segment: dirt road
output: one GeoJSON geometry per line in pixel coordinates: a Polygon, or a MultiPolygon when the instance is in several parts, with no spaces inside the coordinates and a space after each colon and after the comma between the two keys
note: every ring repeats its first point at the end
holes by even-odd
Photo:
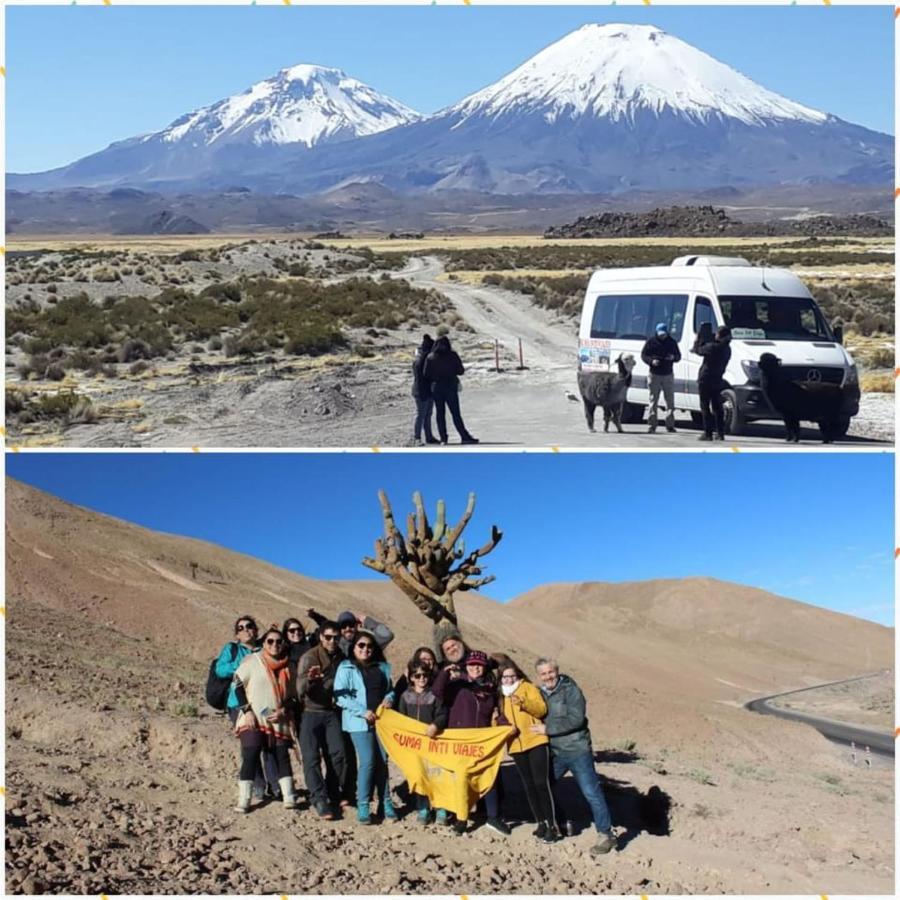
{"type": "MultiPolygon", "coordinates": [[[[288,447],[399,448],[411,446],[413,410],[410,366],[423,326],[384,332],[376,349],[367,356],[341,354],[319,357],[276,357],[242,362],[211,354],[194,363],[163,364],[140,379],[88,380],[78,389],[114,412],[96,423],[67,428],[56,441],[59,445],[93,447],[288,447]]],[[[461,405],[468,429],[487,447],[624,449],[696,449],[699,430],[685,413],[677,418],[677,433],[648,434],[646,424],[624,426],[624,433],[588,433],[576,383],[576,333],[573,323],[531,303],[525,295],[491,286],[475,286],[444,280],[442,263],[436,257],[412,258],[407,268],[389,274],[446,294],[464,323],[450,334],[465,364],[461,405]],[[495,340],[499,348],[500,372],[495,371],[495,340]],[[524,352],[524,367],[519,368],[519,339],[524,352]]],[[[847,439],[834,445],[883,447],[893,441],[893,394],[868,395],[847,439]]],[[[775,447],[792,450],[819,444],[818,429],[805,428],[801,445],[785,444],[782,424],[764,423],[751,426],[746,435],[702,448],[719,452],[737,447],[775,447]]],[[[451,447],[460,445],[451,425],[451,447]]]]}

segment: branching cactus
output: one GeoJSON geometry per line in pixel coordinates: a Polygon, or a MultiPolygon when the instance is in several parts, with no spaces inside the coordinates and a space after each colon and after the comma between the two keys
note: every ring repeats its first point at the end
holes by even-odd
{"type": "Polygon", "coordinates": [[[384,536],[376,540],[374,558],[365,557],[362,562],[369,568],[387,575],[418,608],[424,614],[435,623],[435,641],[439,644],[444,634],[459,629],[454,603],[455,592],[477,589],[493,581],[495,576],[484,576],[479,560],[491,552],[502,538],[502,532],[493,525],[490,540],[478,549],[467,553],[461,537],[472,516],[475,506],[475,494],[470,492],[465,512],[455,526],[448,528],[444,500],[438,500],[436,518],[433,526],[428,520],[421,494],[417,491],[413,496],[415,511],[407,515],[405,536],[397,527],[389,500],[383,490],[378,493],[384,525],[384,536]]]}

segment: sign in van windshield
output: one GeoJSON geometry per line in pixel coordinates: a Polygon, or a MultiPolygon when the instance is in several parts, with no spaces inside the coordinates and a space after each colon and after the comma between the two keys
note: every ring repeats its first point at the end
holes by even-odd
{"type": "Polygon", "coordinates": [[[737,327],[732,327],[731,331],[733,339],[756,339],[765,340],[767,336],[764,329],[757,328],[737,327]]]}
{"type": "Polygon", "coordinates": [[[581,338],[579,342],[579,358],[580,366],[583,371],[610,371],[611,341],[593,338],[581,338]]]}

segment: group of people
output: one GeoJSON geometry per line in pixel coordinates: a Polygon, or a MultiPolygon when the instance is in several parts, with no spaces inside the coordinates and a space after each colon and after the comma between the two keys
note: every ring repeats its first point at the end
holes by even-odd
{"type": "Polygon", "coordinates": [[[425,333],[412,364],[412,394],[416,407],[413,431],[413,444],[417,446],[448,443],[446,413],[448,408],[462,444],[478,444],[478,439],[471,435],[465,425],[461,414],[459,398],[460,386],[459,378],[465,371],[460,357],[452,348],[448,337],[440,336],[435,340],[425,333]],[[434,437],[431,419],[433,411],[436,415],[438,438],[434,437]]]}
{"type": "MultiPolygon", "coordinates": [[[[730,343],[732,337],[730,328],[721,325],[713,336],[711,327],[699,331],[692,349],[693,353],[704,358],[697,376],[703,428],[699,441],[725,440],[724,410],[721,395],[724,375],[731,355],[730,343]]],[[[649,434],[657,431],[659,400],[662,392],[667,411],[665,425],[667,432],[675,432],[674,365],[682,359],[678,344],[669,333],[667,323],[661,322],[656,325],[655,334],[646,341],[642,349],[641,358],[649,368],[648,386],[649,392],[648,418],[649,434]]]]}
{"type": "MultiPolygon", "coordinates": [[[[376,711],[386,707],[427,726],[426,734],[432,738],[446,729],[508,727],[507,751],[516,765],[536,827],[533,835],[544,844],[559,841],[569,819],[559,806],[552,785],[570,771],[590,808],[598,839],[591,851],[602,855],[616,846],[608,807],[595,769],[584,695],[572,678],[560,673],[557,661],[545,657],[536,661],[536,685],[510,657],[469,648],[458,631],[447,632],[437,649],[418,647],[396,681],[383,651],[395,636],[384,623],[345,610],[333,621],[310,608],[306,613],[318,626],[308,635],[299,619],[289,618],[281,628],[272,625],[261,636],[253,616],[239,616],[234,627],[234,639],[225,644],[215,663],[216,676],[231,680],[226,709],[241,746],[237,811],[249,812],[253,796],[280,799],[286,808],[297,807],[289,750],[297,746],[311,806],[322,819],[337,819],[347,807],[355,807],[357,820],[364,824],[398,819],[388,778],[387,754],[375,731],[376,711]]],[[[418,822],[451,826],[458,835],[469,830],[469,821],[439,808],[432,811],[428,797],[412,796],[418,822]]],[[[506,836],[512,832],[503,815],[503,797],[499,777],[482,799],[486,827],[506,836]]]]}

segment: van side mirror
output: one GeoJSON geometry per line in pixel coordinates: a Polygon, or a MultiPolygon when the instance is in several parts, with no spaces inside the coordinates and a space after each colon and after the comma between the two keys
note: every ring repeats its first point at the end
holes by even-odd
{"type": "Polygon", "coordinates": [[[842,325],[838,324],[833,326],[833,332],[835,339],[839,344],[843,344],[843,329],[842,325]]]}

